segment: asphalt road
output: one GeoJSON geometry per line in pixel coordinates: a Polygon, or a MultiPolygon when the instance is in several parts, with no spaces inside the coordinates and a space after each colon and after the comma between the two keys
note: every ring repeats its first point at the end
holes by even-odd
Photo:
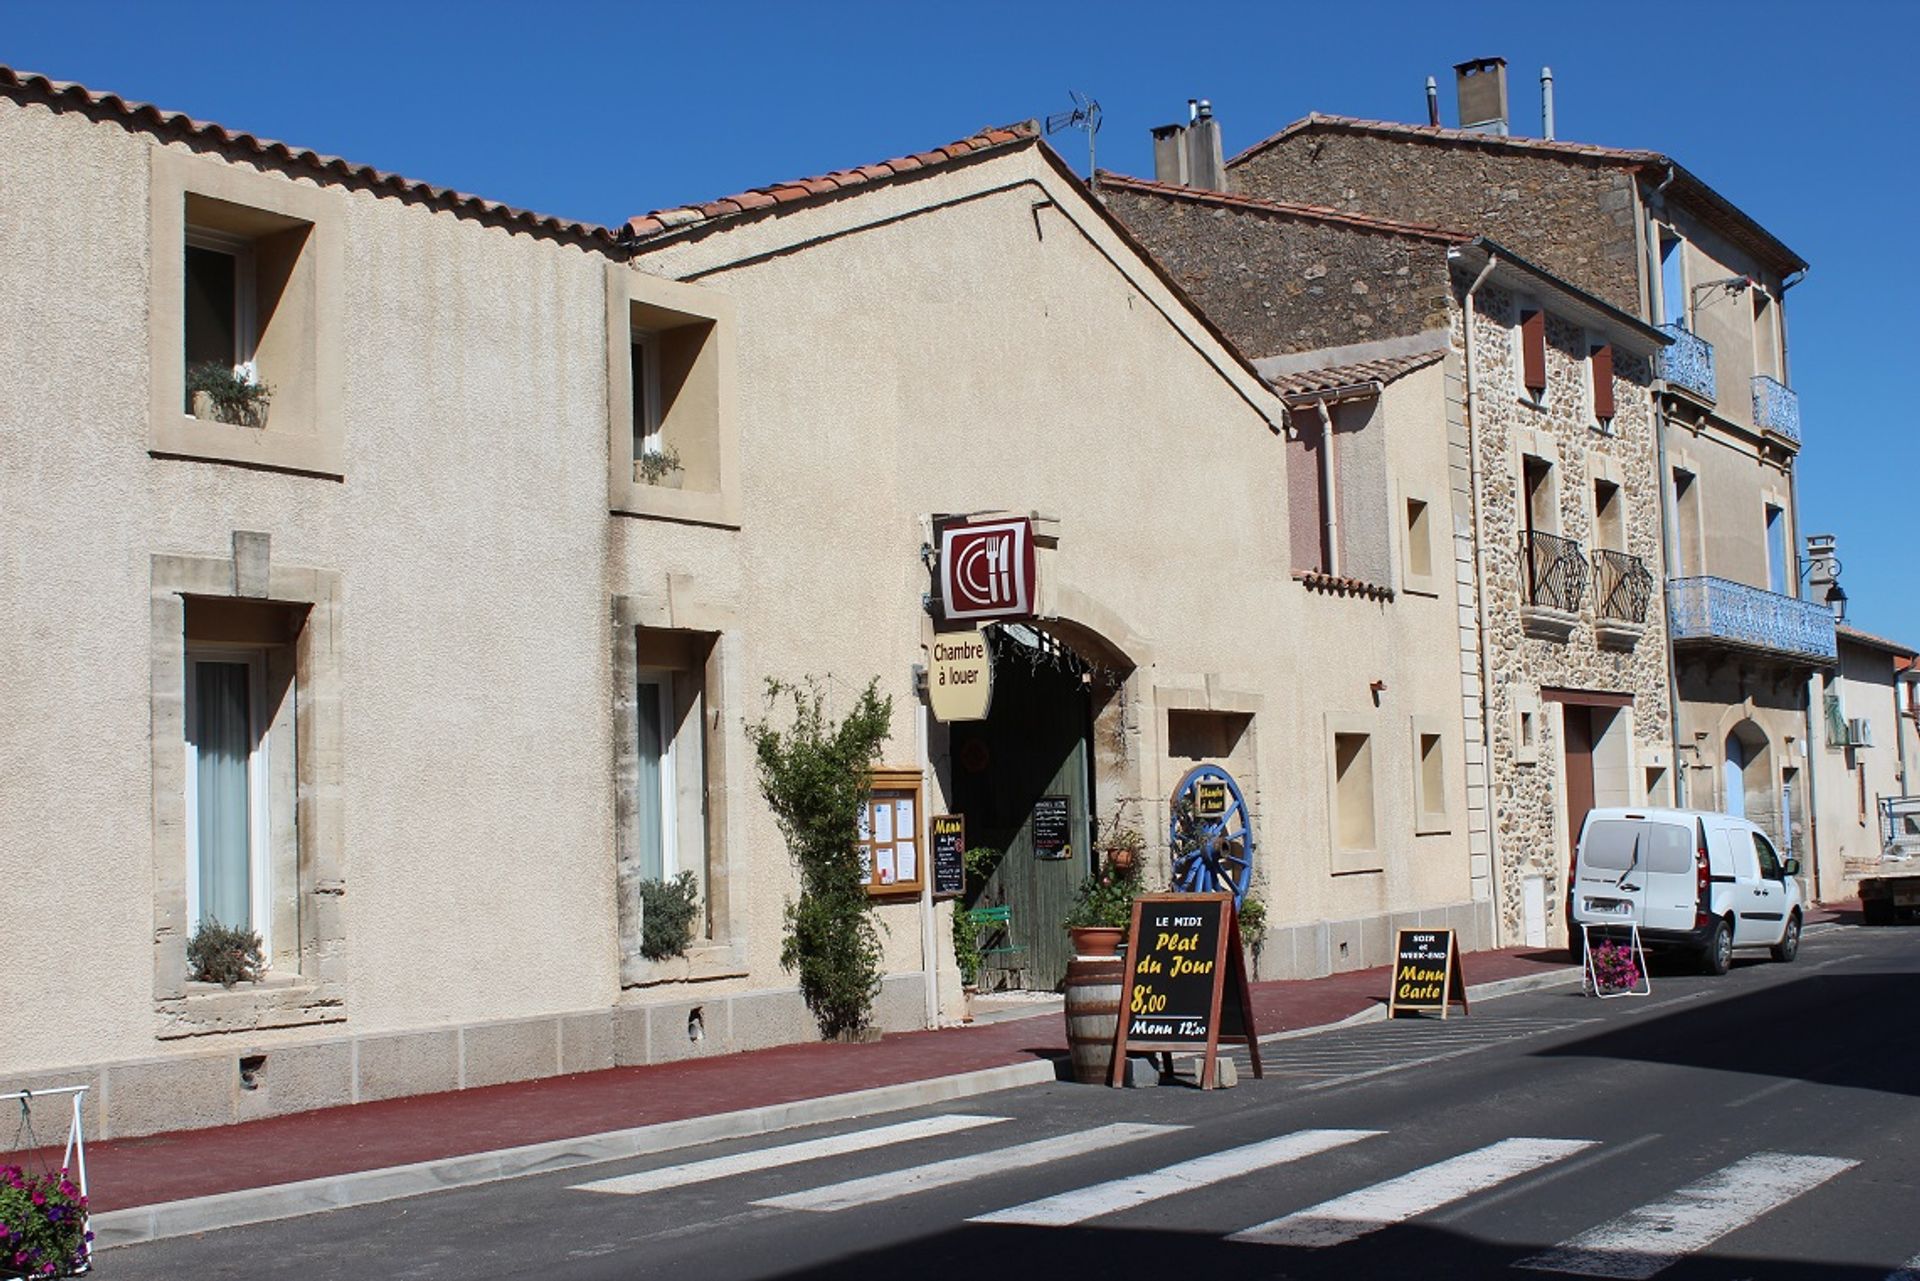
{"type": "Polygon", "coordinates": [[[1039,1276],[1260,1278],[1656,1276],[1666,1279],[1920,1280],[1920,929],[1850,929],[1810,936],[1794,964],[1746,961],[1721,980],[1656,965],[1651,997],[1599,1001],[1566,988],[1480,1004],[1470,1018],[1378,1024],[1270,1044],[1268,1078],[1209,1094],[1179,1086],[1120,1091],[1060,1084],[193,1237],[105,1251],[100,1278],[537,1278],[572,1281],[646,1277],[963,1279],[1039,1276]]]}

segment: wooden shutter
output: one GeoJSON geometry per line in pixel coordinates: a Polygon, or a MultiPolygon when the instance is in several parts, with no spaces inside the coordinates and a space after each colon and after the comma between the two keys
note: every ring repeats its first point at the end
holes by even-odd
{"type": "Polygon", "coordinates": [[[1593,346],[1590,353],[1590,371],[1593,387],[1593,403],[1596,418],[1603,422],[1612,419],[1616,413],[1613,382],[1613,356],[1610,343],[1593,346]]]}
{"type": "Polygon", "coordinates": [[[1526,387],[1537,394],[1544,393],[1547,385],[1544,313],[1538,310],[1526,310],[1521,313],[1521,333],[1523,356],[1523,380],[1526,387]]]}

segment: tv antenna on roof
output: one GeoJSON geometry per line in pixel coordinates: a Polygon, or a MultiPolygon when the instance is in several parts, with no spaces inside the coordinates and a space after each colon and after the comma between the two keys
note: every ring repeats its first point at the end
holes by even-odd
{"type": "Polygon", "coordinates": [[[1072,110],[1050,114],[1045,120],[1045,133],[1049,136],[1067,129],[1084,130],[1088,135],[1089,158],[1089,179],[1091,183],[1095,170],[1095,138],[1100,128],[1102,116],[1100,104],[1088,95],[1069,89],[1069,94],[1074,104],[1072,110]]]}

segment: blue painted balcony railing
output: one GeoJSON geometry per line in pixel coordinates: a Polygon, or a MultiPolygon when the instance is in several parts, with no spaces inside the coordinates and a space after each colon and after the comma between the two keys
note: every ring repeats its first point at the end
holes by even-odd
{"type": "Polygon", "coordinates": [[[1674,342],[1660,353],[1658,359],[1659,374],[1671,385],[1685,389],[1710,402],[1717,400],[1714,349],[1711,344],[1693,334],[1679,323],[1660,325],[1661,330],[1673,338],[1674,342]]]}
{"type": "Polygon", "coordinates": [[[1801,443],[1800,413],[1797,393],[1769,376],[1756,374],[1752,380],[1754,422],[1757,426],[1790,440],[1797,446],[1801,443]]]}
{"type": "Polygon", "coordinates": [[[1718,577],[1702,576],[1670,580],[1668,584],[1669,625],[1674,642],[1704,642],[1814,661],[1833,662],[1837,655],[1834,619],[1830,610],[1821,604],[1794,598],[1718,577]]]}

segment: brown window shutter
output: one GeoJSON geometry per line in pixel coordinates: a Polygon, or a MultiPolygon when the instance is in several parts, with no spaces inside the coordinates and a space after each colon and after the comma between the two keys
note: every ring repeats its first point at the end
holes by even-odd
{"type": "Polygon", "coordinates": [[[1592,347],[1590,355],[1594,407],[1596,418],[1603,421],[1615,417],[1615,403],[1613,381],[1613,356],[1610,344],[1602,344],[1592,347]]]}
{"type": "Polygon", "coordinates": [[[1523,378],[1525,386],[1536,393],[1543,393],[1547,387],[1544,317],[1544,312],[1535,310],[1522,312],[1521,325],[1523,356],[1523,378]]]}

